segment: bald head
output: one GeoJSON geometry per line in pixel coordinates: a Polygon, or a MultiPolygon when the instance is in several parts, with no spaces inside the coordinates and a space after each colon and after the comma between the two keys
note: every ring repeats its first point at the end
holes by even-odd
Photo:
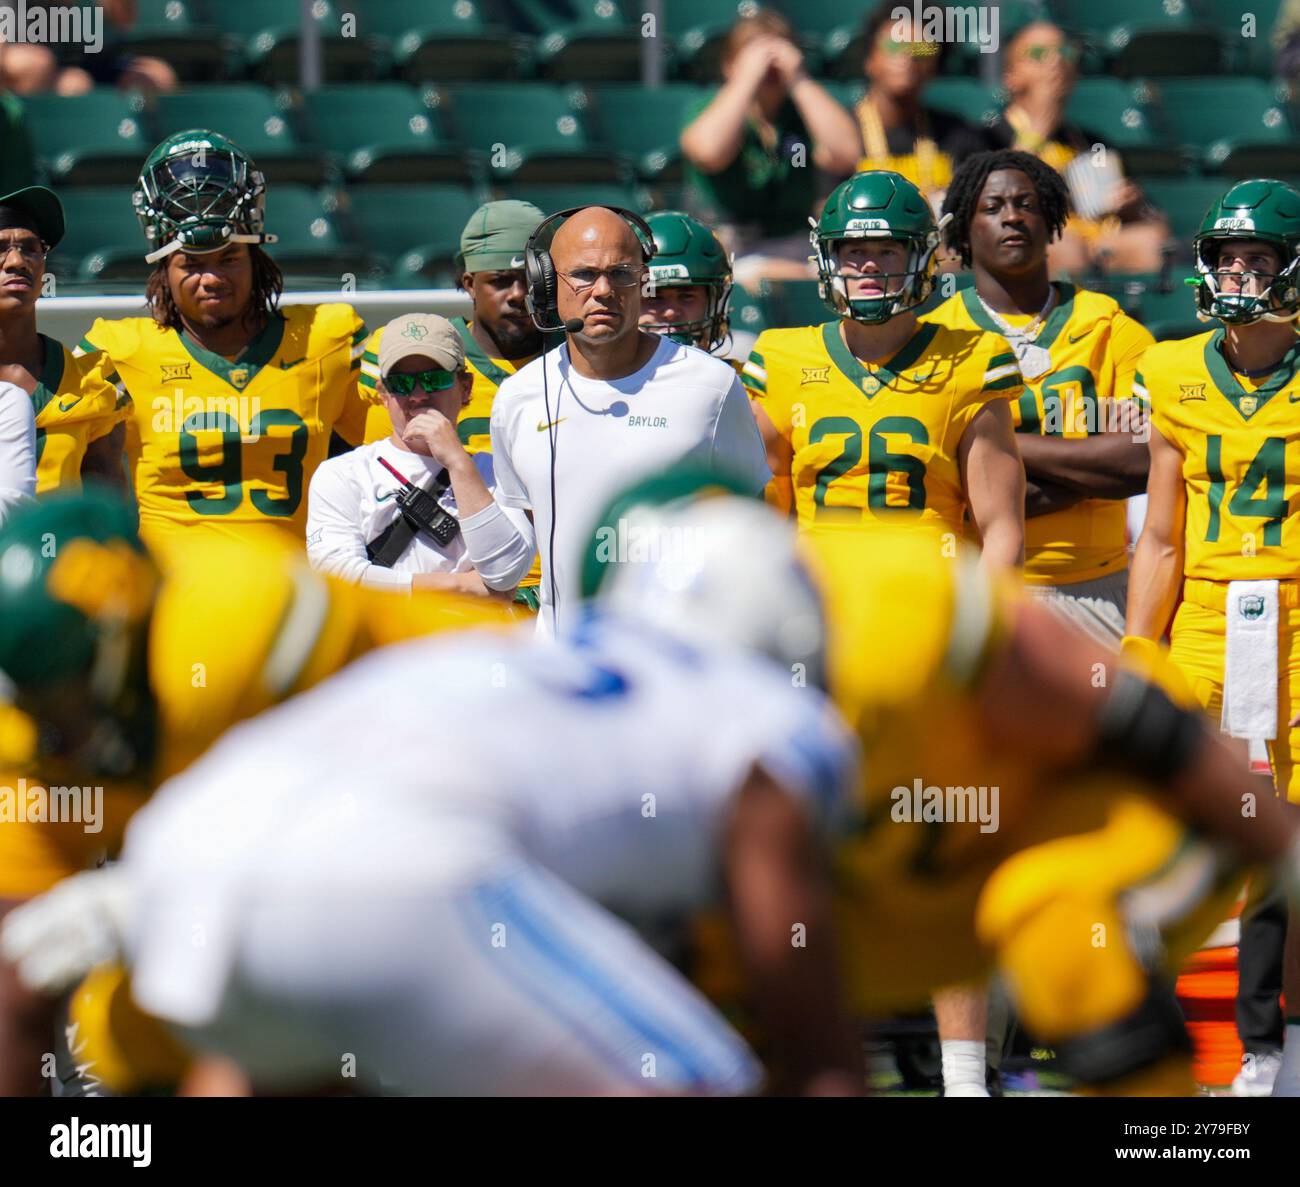
{"type": "Polygon", "coordinates": [[[622,216],[602,207],[587,207],[573,215],[560,226],[552,240],[550,252],[560,279],[557,290],[557,307],[561,320],[582,319],[585,327],[578,334],[587,344],[609,346],[638,335],[644,260],[639,239],[631,226],[622,216]]]}
{"type": "Polygon", "coordinates": [[[641,249],[639,241],[630,224],[618,214],[603,207],[588,207],[573,215],[560,226],[552,239],[551,254],[559,270],[566,270],[576,265],[573,261],[580,256],[583,266],[609,267],[617,263],[636,265],[641,262],[641,249]],[[593,254],[600,254],[602,262],[594,262],[593,254]]]}

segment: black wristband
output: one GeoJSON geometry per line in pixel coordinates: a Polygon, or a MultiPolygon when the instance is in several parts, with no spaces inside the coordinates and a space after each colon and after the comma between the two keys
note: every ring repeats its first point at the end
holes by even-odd
{"type": "Polygon", "coordinates": [[[1109,767],[1118,767],[1152,783],[1161,784],[1178,775],[1190,765],[1202,739],[1204,726],[1199,716],[1176,705],[1159,686],[1126,669],[1120,669],[1100,714],[1094,761],[1109,767]]]}

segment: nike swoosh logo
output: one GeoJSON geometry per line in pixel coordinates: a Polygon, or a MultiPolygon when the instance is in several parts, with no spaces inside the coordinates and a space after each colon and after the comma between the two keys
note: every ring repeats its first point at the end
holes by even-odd
{"type": "Polygon", "coordinates": [[[1300,395],[1293,395],[1289,395],[1289,402],[1295,403],[1300,401],[1300,395]]]}
{"type": "Polygon", "coordinates": [[[1085,331],[1076,336],[1072,335],[1068,336],[1068,343],[1073,344],[1086,337],[1089,331],[1085,331]]]}
{"type": "Polygon", "coordinates": [[[510,265],[511,268],[522,268],[525,264],[524,257],[520,256],[512,258],[510,265]]]}
{"type": "Polygon", "coordinates": [[[78,394],[68,402],[68,398],[66,397],[60,401],[58,407],[60,411],[67,411],[76,406],[83,398],[83,394],[78,394]]]}
{"type": "Polygon", "coordinates": [[[280,365],[281,369],[286,370],[298,365],[306,360],[306,356],[302,356],[301,358],[290,361],[281,361],[280,365]]]}
{"type": "Polygon", "coordinates": [[[537,432],[545,431],[551,427],[557,425],[567,419],[567,416],[544,424],[540,419],[537,428],[537,432]]]}

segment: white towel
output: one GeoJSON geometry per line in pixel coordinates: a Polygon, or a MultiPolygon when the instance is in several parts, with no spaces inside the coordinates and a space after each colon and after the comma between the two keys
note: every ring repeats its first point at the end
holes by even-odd
{"type": "Polygon", "coordinates": [[[1229,582],[1226,607],[1227,628],[1221,729],[1231,736],[1256,740],[1271,740],[1277,737],[1278,686],[1279,584],[1277,580],[1229,582]]]}

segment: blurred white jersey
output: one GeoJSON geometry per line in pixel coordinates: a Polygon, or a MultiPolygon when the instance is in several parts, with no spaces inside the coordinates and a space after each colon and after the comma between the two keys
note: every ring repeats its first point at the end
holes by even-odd
{"type": "MultiPolygon", "coordinates": [[[[229,733],[208,755],[162,789],[130,825],[123,860],[138,879],[141,908],[133,947],[135,995],[145,1008],[175,1022],[203,1026],[231,1007],[226,985],[234,970],[257,964],[246,948],[250,904],[304,903],[300,913],[338,921],[368,903],[372,928],[394,927],[394,959],[417,962],[410,936],[392,921],[413,904],[438,934],[428,977],[468,979],[444,990],[470,1002],[460,1014],[487,1009],[488,985],[510,967],[518,1007],[551,1019],[578,1008],[573,1024],[591,1030],[594,1005],[575,1003],[655,985],[655,1002],[686,996],[656,1020],[654,1034],[678,1033],[663,1017],[712,1021],[690,1051],[724,1043],[726,1074],[686,1076],[677,1088],[739,1091],[754,1075],[727,1043],[735,1038],[688,986],[639,942],[614,939],[616,920],[574,928],[574,906],[560,901],[574,891],[636,922],[677,915],[719,900],[723,833],[734,796],[756,763],[806,802],[815,819],[828,826],[846,808],[857,767],[856,747],[820,692],[793,686],[787,674],[766,661],[691,648],[646,628],[592,615],[559,642],[486,633],[403,644],[371,654],[320,686],[229,733]],[[510,966],[488,941],[495,925],[516,938],[510,966]],[[544,988],[567,977],[577,985],[546,1006],[544,988]],[[536,961],[520,953],[525,936],[536,961]]],[[[272,928],[260,948],[278,969],[303,935],[303,920],[272,928]]],[[[641,1026],[634,1037],[604,1045],[619,1051],[615,1089],[637,1084],[625,1061],[647,1045],[641,1026]]],[[[420,1078],[423,1091],[495,1091],[494,1085],[523,1083],[517,1070],[483,1085],[420,1078]]],[[[628,1006],[607,1014],[619,1035],[638,1010],[628,1006]]],[[[566,1090],[612,1090],[576,1075],[566,1090]]],[[[274,1016],[265,997],[252,994],[261,1015],[274,1016]]]]}

